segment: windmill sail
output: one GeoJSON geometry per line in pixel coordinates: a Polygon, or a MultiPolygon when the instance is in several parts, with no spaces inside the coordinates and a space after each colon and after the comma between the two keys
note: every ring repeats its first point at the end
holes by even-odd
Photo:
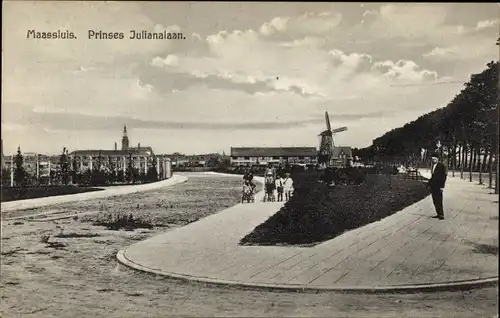
{"type": "Polygon", "coordinates": [[[336,133],[344,131],[348,130],[347,129],[347,127],[339,127],[341,128],[337,128],[333,130],[332,129],[332,133],[336,133]]]}
{"type": "Polygon", "coordinates": [[[325,115],[326,125],[327,131],[331,131],[331,128],[329,116],[327,111],[325,111],[325,115]]]}

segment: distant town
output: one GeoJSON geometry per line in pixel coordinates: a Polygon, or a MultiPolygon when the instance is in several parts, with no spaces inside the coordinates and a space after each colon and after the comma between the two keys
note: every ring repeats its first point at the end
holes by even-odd
{"type": "MultiPolygon", "coordinates": [[[[153,165],[159,174],[161,169],[167,171],[208,170],[223,166],[228,167],[264,167],[270,164],[277,165],[297,165],[305,167],[317,166],[319,151],[316,147],[231,147],[229,155],[225,153],[187,154],[176,152],[168,154],[156,154],[151,146],[141,146],[140,141],[134,148],[130,142],[126,125],[124,125],[122,134],[121,147],[115,142],[113,149],[91,149],[75,150],[68,153],[71,170],[82,172],[95,169],[115,169],[124,173],[130,159],[133,166],[140,173],[146,174],[153,165]]],[[[37,178],[49,176],[52,171],[60,170],[60,155],[50,155],[26,151],[22,153],[24,170],[37,178]]],[[[334,146],[332,154],[332,166],[344,167],[352,164],[353,160],[352,148],[348,146],[334,146]]],[[[2,141],[2,171],[13,170],[13,165],[15,154],[7,155],[3,154],[3,139],[2,141]]]]}

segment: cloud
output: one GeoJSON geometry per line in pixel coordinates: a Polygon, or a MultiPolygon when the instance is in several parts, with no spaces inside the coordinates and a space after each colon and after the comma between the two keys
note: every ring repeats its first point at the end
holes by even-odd
{"type": "Polygon", "coordinates": [[[426,57],[431,58],[435,57],[436,58],[448,58],[452,56],[456,56],[460,54],[460,49],[456,44],[455,46],[447,47],[445,48],[437,47],[433,49],[429,52],[424,54],[423,56],[426,57]]]}
{"type": "Polygon", "coordinates": [[[494,27],[498,25],[499,21],[500,20],[484,20],[477,22],[477,24],[475,29],[477,30],[480,30],[494,27]]]}
{"type": "Polygon", "coordinates": [[[212,54],[202,57],[179,56],[170,54],[164,57],[158,56],[152,59],[151,65],[164,70],[164,76],[159,73],[153,78],[164,78],[165,85],[170,82],[178,87],[166,87],[167,92],[173,89],[188,89],[191,84],[202,83],[214,88],[240,89],[250,94],[269,91],[289,91],[301,96],[313,96],[329,98],[341,93],[357,94],[372,88],[378,83],[389,78],[391,81],[418,82],[434,80],[438,77],[435,71],[427,70],[420,67],[413,61],[387,61],[390,70],[382,70],[369,54],[354,52],[347,53],[337,49],[327,51],[321,41],[308,37],[291,42],[269,43],[258,33],[252,30],[231,32],[223,31],[205,38],[212,54]],[[176,78],[175,83],[166,77],[176,78]],[[356,86],[350,84],[357,81],[356,86]]]}
{"type": "Polygon", "coordinates": [[[493,39],[478,35],[469,39],[465,42],[459,42],[458,44],[442,47],[436,47],[429,51],[423,54],[423,57],[430,60],[449,63],[453,63],[455,61],[469,61],[474,59],[479,60],[487,59],[492,60],[499,53],[494,53],[497,49],[497,48],[493,39]]]}
{"type": "Polygon", "coordinates": [[[431,33],[436,31],[436,27],[441,26],[445,21],[447,12],[445,6],[438,4],[387,4],[381,6],[377,12],[369,11],[368,15],[374,16],[374,19],[370,26],[370,35],[377,37],[405,37],[416,38],[429,35],[431,33]],[[425,22],[424,24],[421,17],[425,17],[425,22]]]}
{"type": "Polygon", "coordinates": [[[396,79],[403,81],[416,82],[422,82],[435,81],[439,78],[437,72],[423,69],[419,69],[418,65],[413,61],[401,60],[396,62],[388,61],[378,62],[374,64],[374,68],[382,71],[384,78],[393,80],[396,79]]]}
{"type": "Polygon", "coordinates": [[[270,21],[265,23],[260,27],[259,31],[263,36],[281,35],[285,33],[293,34],[293,36],[297,37],[311,35],[324,35],[338,27],[338,26],[342,20],[342,14],[335,12],[322,12],[318,13],[310,12],[297,17],[278,17],[274,18],[270,21]]]}

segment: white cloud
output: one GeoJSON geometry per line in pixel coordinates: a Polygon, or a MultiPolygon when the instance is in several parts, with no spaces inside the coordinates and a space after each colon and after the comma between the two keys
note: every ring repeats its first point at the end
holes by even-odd
{"type": "Polygon", "coordinates": [[[476,30],[480,30],[490,28],[495,26],[498,25],[499,21],[500,20],[481,20],[483,21],[479,21],[476,26],[476,30]]]}
{"type": "Polygon", "coordinates": [[[346,53],[339,50],[323,50],[321,41],[317,41],[312,38],[307,38],[293,42],[280,43],[268,42],[252,30],[229,32],[223,31],[207,37],[209,48],[213,55],[201,59],[187,56],[173,58],[170,54],[164,58],[158,57],[153,58],[153,65],[205,78],[211,74],[238,83],[247,83],[266,82],[268,86],[278,90],[290,90],[298,88],[298,92],[312,94],[320,96],[331,97],[341,93],[348,93],[356,95],[365,90],[372,89],[387,77],[393,81],[420,82],[436,80],[437,76],[436,72],[420,68],[414,61],[390,61],[386,63],[387,69],[381,70],[370,55],[356,52],[346,53]],[[172,67],[172,60],[175,60],[175,67],[172,67]]]}
{"type": "Polygon", "coordinates": [[[287,27],[287,23],[289,19],[290,18],[282,17],[276,17],[269,22],[262,25],[260,29],[260,32],[265,35],[270,35],[274,33],[275,32],[281,32],[285,31],[287,27]]]}
{"type": "Polygon", "coordinates": [[[266,36],[282,33],[287,33],[292,34],[295,36],[316,35],[325,34],[332,31],[339,25],[342,20],[342,14],[335,12],[323,12],[319,13],[307,13],[297,17],[277,17],[268,22],[264,23],[260,28],[260,33],[266,36]]]}
{"type": "Polygon", "coordinates": [[[370,27],[371,35],[377,37],[419,37],[424,36],[436,31],[436,27],[440,26],[444,23],[447,13],[445,7],[439,4],[388,4],[380,6],[378,13],[371,12],[368,14],[376,16],[370,27]],[[425,22],[421,19],[425,16],[425,22]]]}
{"type": "Polygon", "coordinates": [[[437,47],[433,49],[429,52],[424,54],[424,57],[448,58],[452,56],[456,56],[460,53],[460,48],[456,45],[453,46],[444,48],[438,47],[437,47]]]}
{"type": "Polygon", "coordinates": [[[451,63],[455,61],[469,61],[481,59],[494,59],[496,54],[498,57],[498,49],[495,45],[494,39],[477,35],[457,44],[443,47],[436,47],[428,52],[423,54],[423,57],[430,60],[451,63]]]}

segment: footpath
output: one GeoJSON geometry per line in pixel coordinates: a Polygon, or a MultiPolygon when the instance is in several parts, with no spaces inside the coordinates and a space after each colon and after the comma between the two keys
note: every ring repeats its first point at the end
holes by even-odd
{"type": "Polygon", "coordinates": [[[78,201],[108,197],[146,191],[173,185],[187,181],[187,177],[174,174],[171,178],[156,182],[137,185],[130,185],[106,187],[101,188],[105,190],[81,193],[69,195],[63,195],[14,201],[12,201],[1,203],[1,212],[8,212],[18,210],[31,209],[49,205],[78,201]]]}
{"type": "MultiPolygon", "coordinates": [[[[261,203],[261,192],[253,204],[240,204],[185,226],[134,244],[118,252],[119,261],[136,269],[177,278],[213,283],[279,289],[306,290],[327,290],[369,292],[426,291],[469,288],[498,284],[498,196],[491,194],[492,190],[473,182],[449,177],[444,194],[445,220],[432,219],[435,213],[430,196],[382,220],[345,233],[333,239],[312,247],[258,246],[240,246],[239,240],[280,209],[283,203],[261,203]]],[[[428,171],[422,171],[425,177],[428,171]]]]}

